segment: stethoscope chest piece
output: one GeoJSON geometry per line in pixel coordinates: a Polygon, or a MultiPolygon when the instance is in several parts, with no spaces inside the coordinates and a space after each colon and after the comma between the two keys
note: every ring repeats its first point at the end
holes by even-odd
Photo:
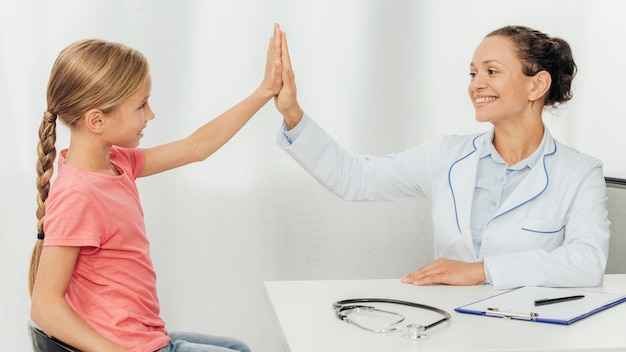
{"type": "Polygon", "coordinates": [[[419,324],[410,324],[406,326],[406,334],[403,334],[402,337],[413,341],[422,340],[428,338],[428,334],[425,334],[425,330],[426,330],[424,326],[419,324]]]}

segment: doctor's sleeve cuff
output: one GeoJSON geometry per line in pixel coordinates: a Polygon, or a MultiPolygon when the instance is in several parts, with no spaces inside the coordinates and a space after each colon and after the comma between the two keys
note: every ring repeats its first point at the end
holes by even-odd
{"type": "Polygon", "coordinates": [[[485,282],[487,284],[492,285],[492,281],[489,269],[487,263],[486,264],[484,260],[483,262],[484,274],[486,279],[485,282]]]}
{"type": "Polygon", "coordinates": [[[285,121],[283,119],[282,129],[278,137],[278,142],[282,147],[286,147],[294,143],[302,133],[306,126],[309,118],[305,113],[300,121],[295,127],[288,131],[285,121]]]}

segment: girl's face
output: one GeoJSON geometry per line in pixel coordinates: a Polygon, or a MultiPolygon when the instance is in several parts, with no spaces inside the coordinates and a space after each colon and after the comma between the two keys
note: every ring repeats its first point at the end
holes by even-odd
{"type": "Polygon", "coordinates": [[[533,86],[533,81],[532,77],[525,76],[522,71],[522,63],[516,54],[513,42],[508,38],[501,36],[492,36],[484,39],[476,49],[470,65],[470,81],[468,92],[476,112],[476,119],[480,122],[490,122],[494,124],[511,119],[515,119],[530,111],[531,103],[529,99],[529,93],[533,86]]]}
{"type": "Polygon", "coordinates": [[[130,98],[113,111],[107,115],[109,122],[109,127],[106,133],[108,142],[113,145],[124,147],[137,147],[141,138],[143,137],[143,130],[146,126],[148,121],[152,120],[155,116],[149,105],[148,101],[151,91],[151,77],[148,75],[141,89],[130,98]]]}

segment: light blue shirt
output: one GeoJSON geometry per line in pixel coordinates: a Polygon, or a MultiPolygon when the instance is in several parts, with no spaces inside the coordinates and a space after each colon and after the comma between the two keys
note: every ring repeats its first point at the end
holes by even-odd
{"type": "Polygon", "coordinates": [[[541,143],[537,149],[528,157],[511,166],[506,163],[494,147],[492,142],[487,144],[482,153],[477,169],[476,182],[470,220],[470,224],[473,243],[476,253],[480,253],[483,232],[489,220],[492,219],[496,212],[504,201],[510,196],[534,166],[535,168],[538,163],[540,156],[546,142],[546,134],[544,133],[541,143]]]}

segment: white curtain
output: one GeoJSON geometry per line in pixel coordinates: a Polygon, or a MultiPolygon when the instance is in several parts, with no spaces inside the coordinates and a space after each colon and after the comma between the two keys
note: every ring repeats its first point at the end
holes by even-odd
{"type": "MultiPolygon", "coordinates": [[[[262,78],[266,48],[275,21],[287,32],[302,107],[347,148],[359,153],[378,154],[403,150],[436,135],[468,133],[490,127],[476,123],[467,94],[468,66],[475,47],[487,32],[507,24],[524,24],[564,38],[572,45],[580,71],[574,86],[574,100],[566,107],[544,117],[556,138],[604,161],[607,176],[626,177],[623,99],[626,55],[622,4],[617,0],[587,1],[533,0],[525,1],[473,0],[217,0],[213,1],[97,0],[0,0],[0,259],[0,350],[29,351],[27,271],[36,232],[35,170],[37,131],[45,105],[45,91],[50,69],[59,51],[75,40],[90,37],[122,42],[143,52],[150,62],[153,80],[151,103],[157,117],[148,126],[141,146],[152,146],[181,138],[251,93],[262,78]]],[[[264,280],[398,278],[432,260],[428,200],[411,200],[394,203],[349,203],[331,196],[274,144],[282,120],[270,101],[233,140],[206,161],[138,181],[157,274],[163,316],[169,330],[188,330],[241,337],[256,351],[280,351],[280,336],[263,289],[264,280]]],[[[67,147],[68,130],[59,126],[58,149],[67,147]]]]}

